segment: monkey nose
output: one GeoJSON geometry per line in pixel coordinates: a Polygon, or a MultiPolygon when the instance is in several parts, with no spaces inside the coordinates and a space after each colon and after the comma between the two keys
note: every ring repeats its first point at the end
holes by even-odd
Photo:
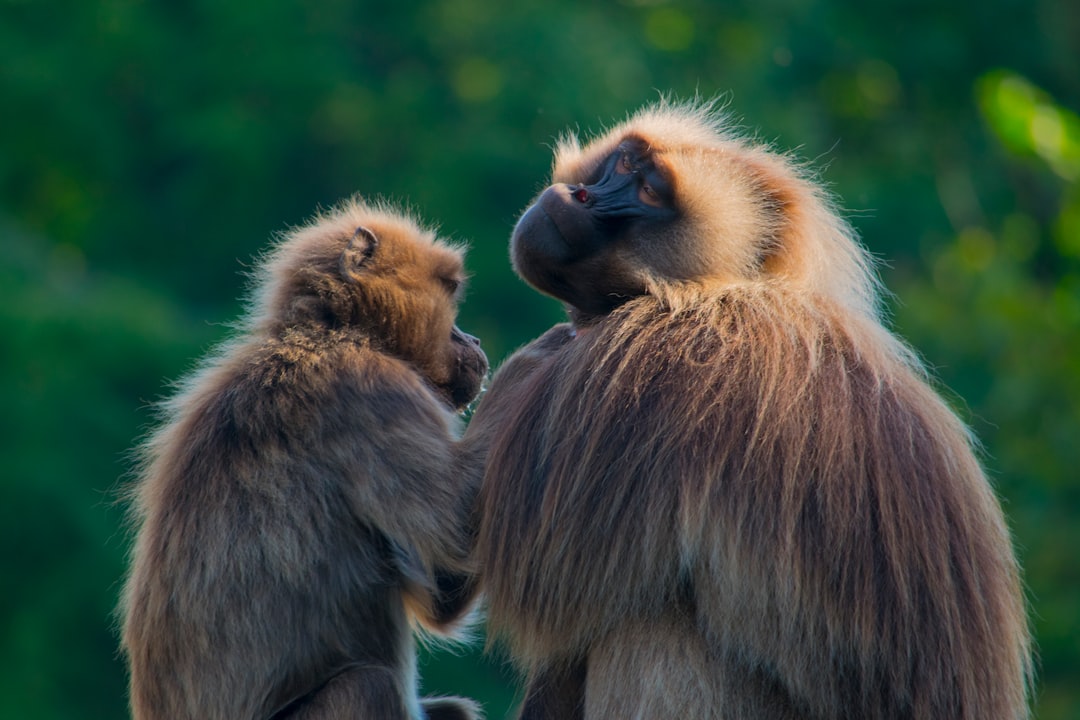
{"type": "Polygon", "coordinates": [[[583,204],[589,200],[590,195],[587,189],[583,186],[579,186],[577,189],[573,190],[571,194],[574,199],[583,204]]]}
{"type": "Polygon", "coordinates": [[[462,331],[456,325],[452,330],[451,337],[459,343],[470,344],[478,348],[482,345],[480,339],[462,331]]]}

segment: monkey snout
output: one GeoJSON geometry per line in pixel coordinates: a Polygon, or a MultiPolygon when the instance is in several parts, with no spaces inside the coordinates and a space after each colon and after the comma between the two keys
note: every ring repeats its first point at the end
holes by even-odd
{"type": "Polygon", "coordinates": [[[471,345],[477,348],[481,348],[481,342],[479,338],[470,334],[466,333],[455,327],[452,332],[451,337],[458,342],[465,344],[471,345]]]}
{"type": "Polygon", "coordinates": [[[556,244],[563,246],[569,251],[568,255],[575,255],[575,250],[588,245],[596,234],[591,209],[597,198],[583,185],[556,184],[549,187],[539,198],[536,205],[546,213],[562,241],[556,244]]]}

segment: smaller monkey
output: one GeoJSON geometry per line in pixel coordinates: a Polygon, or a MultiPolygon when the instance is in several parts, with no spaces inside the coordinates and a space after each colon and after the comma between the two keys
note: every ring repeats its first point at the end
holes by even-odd
{"type": "Polygon", "coordinates": [[[463,252],[387,205],[353,199],[286,235],[262,263],[251,310],[238,336],[207,361],[163,408],[164,422],[143,447],[138,479],[130,492],[137,535],[122,604],[122,643],[131,669],[130,702],[135,720],[467,719],[477,717],[476,705],[460,698],[419,699],[411,624],[440,635],[452,635],[470,610],[476,593],[468,558],[479,449],[459,443],[462,409],[478,395],[489,364],[477,340],[454,325],[463,282],[463,252]]]}

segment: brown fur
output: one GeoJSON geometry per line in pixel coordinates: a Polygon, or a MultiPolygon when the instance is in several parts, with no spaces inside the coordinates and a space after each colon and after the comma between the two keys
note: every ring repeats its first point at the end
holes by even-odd
{"type": "Polygon", "coordinates": [[[417,696],[411,622],[435,633],[449,633],[468,611],[475,592],[467,559],[469,513],[477,482],[468,468],[476,462],[457,442],[460,420],[454,412],[476,395],[488,365],[477,343],[454,327],[463,255],[393,209],[351,201],[286,236],[264,262],[251,314],[236,339],[208,361],[164,408],[164,422],[144,448],[145,459],[131,499],[138,532],[123,602],[123,644],[131,668],[131,709],[136,720],[232,720],[358,718],[472,718],[476,708],[464,699],[430,700],[423,709],[417,696]]]}
{"type": "Polygon", "coordinates": [[[491,623],[531,678],[523,718],[939,718],[981,720],[1025,718],[1030,666],[1029,638],[1018,572],[1001,510],[976,459],[968,431],[931,388],[914,355],[878,322],[875,285],[866,256],[813,182],[790,161],[731,135],[708,107],[659,105],[643,112],[582,149],[572,138],[559,144],[553,175],[557,182],[582,183],[627,136],[643,140],[675,188],[677,216],[662,232],[620,239],[621,270],[636,268],[647,291],[598,318],[570,308],[580,327],[558,326],[504,363],[469,428],[492,443],[481,498],[482,518],[477,551],[483,570],[491,623]]]}

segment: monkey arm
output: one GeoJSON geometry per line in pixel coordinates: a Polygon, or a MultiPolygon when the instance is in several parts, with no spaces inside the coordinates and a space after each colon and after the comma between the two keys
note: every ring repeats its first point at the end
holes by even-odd
{"type": "MultiPolygon", "coordinates": [[[[508,416],[520,408],[514,399],[521,395],[523,387],[547,374],[542,371],[561,349],[574,339],[575,331],[567,322],[552,327],[541,336],[516,352],[507,360],[495,375],[488,390],[480,402],[462,438],[454,447],[456,471],[468,489],[468,507],[475,508],[476,497],[483,480],[487,456],[493,438],[499,432],[508,416]]],[[[469,536],[470,547],[474,543],[479,519],[474,511],[469,536]]]]}
{"type": "Polygon", "coordinates": [[[477,592],[468,561],[472,532],[470,521],[478,479],[464,471],[455,446],[460,424],[456,415],[437,400],[430,389],[413,373],[391,357],[378,356],[353,365],[355,372],[340,374],[335,391],[336,403],[341,404],[340,425],[334,424],[333,451],[350,458],[344,465],[354,470],[356,476],[343,484],[348,488],[347,500],[359,522],[377,529],[389,540],[393,558],[405,585],[409,605],[421,622],[439,628],[465,614],[477,592]]]}
{"type": "MultiPolygon", "coordinates": [[[[546,376],[544,370],[560,351],[576,337],[575,329],[569,323],[561,323],[552,327],[542,335],[514,353],[499,369],[473,415],[463,437],[456,445],[456,462],[460,476],[464,477],[471,493],[469,506],[475,509],[479,489],[483,481],[488,452],[493,438],[499,433],[509,415],[520,409],[514,398],[520,397],[525,386],[546,376]]],[[[479,512],[473,512],[470,527],[470,546],[474,544],[479,523],[479,512]]]]}
{"type": "Polygon", "coordinates": [[[461,500],[467,516],[465,535],[468,558],[463,560],[456,571],[444,571],[437,574],[436,581],[438,603],[433,609],[434,621],[439,622],[458,616],[469,606],[479,591],[478,564],[471,552],[475,544],[480,522],[477,497],[483,480],[488,451],[493,437],[513,407],[505,401],[514,396],[518,387],[531,381],[541,367],[575,336],[573,330],[568,324],[559,324],[516,353],[499,371],[492,383],[491,391],[479,404],[461,440],[453,445],[454,475],[461,479],[462,493],[461,500]]]}
{"type": "Polygon", "coordinates": [[[603,353],[596,343],[606,336],[603,328],[592,328],[587,335],[568,342],[569,330],[563,326],[523,350],[500,370],[484,403],[499,417],[491,422],[496,437],[487,459],[481,499],[481,521],[477,544],[493,630],[504,633],[523,662],[575,655],[627,615],[652,614],[677,591],[680,562],[678,491],[665,473],[678,471],[657,459],[674,439],[634,416],[644,392],[662,395],[661,383],[611,383],[613,371],[600,360],[618,365],[618,353],[603,353]],[[559,348],[545,361],[536,358],[553,345],[559,348]]]}

